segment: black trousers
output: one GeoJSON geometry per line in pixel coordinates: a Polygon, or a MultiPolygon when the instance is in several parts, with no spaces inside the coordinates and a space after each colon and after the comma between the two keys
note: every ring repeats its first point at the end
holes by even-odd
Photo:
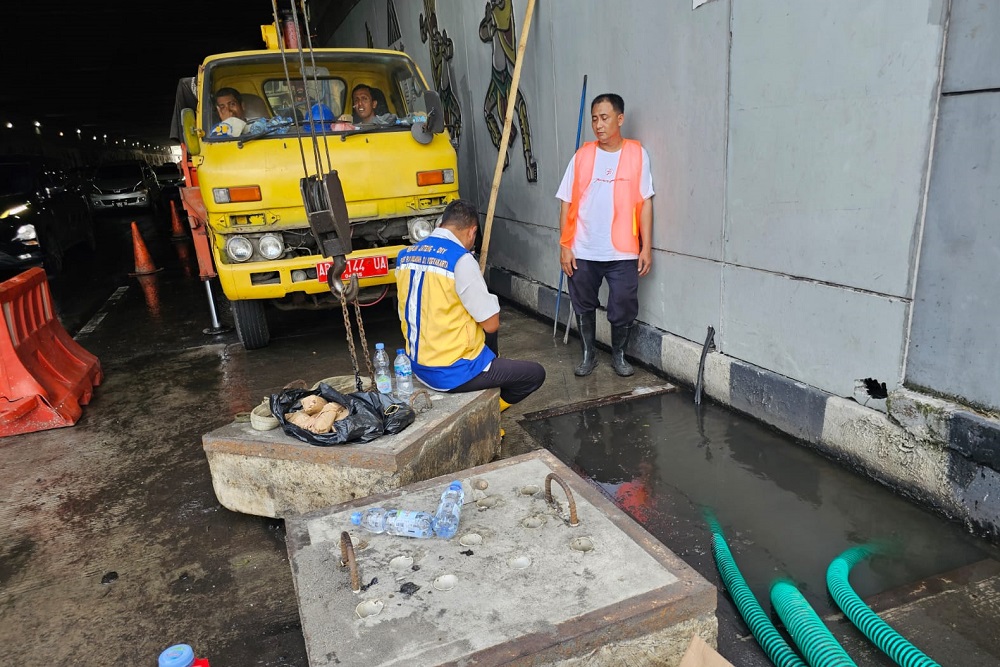
{"type": "Polygon", "coordinates": [[[595,311],[599,305],[598,294],[602,282],[606,279],[609,289],[607,308],[607,318],[612,326],[629,326],[638,316],[638,271],[637,260],[595,261],[577,259],[577,268],[568,279],[569,294],[575,311],[578,315],[595,311]]]}
{"type": "Polygon", "coordinates": [[[476,391],[491,388],[500,388],[500,398],[510,404],[515,404],[521,401],[535,391],[543,384],[546,375],[543,367],[538,362],[508,359],[497,357],[493,361],[489,370],[479,374],[474,378],[456,388],[452,389],[449,393],[459,393],[476,391]]]}

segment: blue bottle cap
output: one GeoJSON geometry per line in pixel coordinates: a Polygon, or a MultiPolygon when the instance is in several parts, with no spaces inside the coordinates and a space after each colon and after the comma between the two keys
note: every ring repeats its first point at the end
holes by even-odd
{"type": "Polygon", "coordinates": [[[161,653],[158,660],[158,667],[190,667],[194,664],[195,656],[192,647],[186,644],[178,644],[168,648],[161,653]]]}
{"type": "Polygon", "coordinates": [[[462,483],[459,481],[453,481],[449,486],[449,490],[462,490],[462,483]]]}
{"type": "Polygon", "coordinates": [[[403,355],[405,354],[405,350],[403,348],[400,348],[396,350],[398,355],[403,355]]]}
{"type": "Polygon", "coordinates": [[[377,349],[375,350],[380,350],[384,349],[384,343],[376,343],[375,348],[377,349]]]}
{"type": "Polygon", "coordinates": [[[350,517],[350,520],[353,525],[360,525],[361,521],[362,513],[360,512],[353,512],[350,517]]]}

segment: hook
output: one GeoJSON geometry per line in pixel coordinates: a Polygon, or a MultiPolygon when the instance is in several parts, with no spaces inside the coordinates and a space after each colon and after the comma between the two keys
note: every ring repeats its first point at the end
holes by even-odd
{"type": "Polygon", "coordinates": [[[569,526],[574,527],[579,525],[575,500],[568,485],[555,473],[551,473],[546,476],[544,483],[545,495],[546,501],[557,506],[552,495],[551,488],[551,483],[554,479],[558,483],[565,493],[567,497],[569,509],[569,526]]]}

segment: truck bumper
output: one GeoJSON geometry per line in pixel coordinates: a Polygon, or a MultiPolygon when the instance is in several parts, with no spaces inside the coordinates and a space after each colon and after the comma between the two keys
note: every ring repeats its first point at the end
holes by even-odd
{"type": "MultiPolygon", "coordinates": [[[[313,255],[290,259],[240,264],[225,264],[216,256],[216,266],[220,283],[227,298],[231,300],[280,299],[296,293],[313,294],[329,294],[329,285],[316,279],[316,265],[326,260],[323,256],[313,255]]],[[[406,246],[398,245],[356,251],[347,256],[349,260],[365,257],[385,256],[388,261],[388,275],[358,279],[361,288],[395,284],[395,271],[396,257],[406,246]]]]}

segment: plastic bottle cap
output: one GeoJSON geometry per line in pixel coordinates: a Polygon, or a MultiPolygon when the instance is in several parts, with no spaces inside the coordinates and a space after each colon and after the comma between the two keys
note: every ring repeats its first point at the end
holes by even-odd
{"type": "Polygon", "coordinates": [[[360,512],[353,512],[350,517],[351,523],[354,525],[360,525],[361,521],[362,513],[360,512]]]}
{"type": "Polygon", "coordinates": [[[460,490],[462,489],[462,485],[460,481],[453,481],[449,486],[449,490],[460,490]]]}
{"type": "Polygon", "coordinates": [[[376,343],[376,347],[375,345],[376,350],[383,350],[384,348],[384,343],[376,343]]]}
{"type": "Polygon", "coordinates": [[[158,660],[158,667],[190,667],[194,664],[195,656],[192,647],[186,644],[178,644],[168,648],[161,653],[158,660]]]}
{"type": "Polygon", "coordinates": [[[400,348],[396,350],[398,355],[402,355],[405,353],[404,349],[400,348]]]}

